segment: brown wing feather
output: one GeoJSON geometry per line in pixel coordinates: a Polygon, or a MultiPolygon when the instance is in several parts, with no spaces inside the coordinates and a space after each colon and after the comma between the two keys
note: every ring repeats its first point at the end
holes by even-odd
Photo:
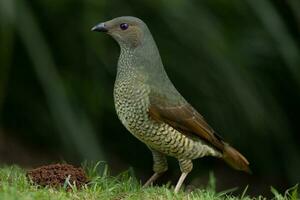
{"type": "Polygon", "coordinates": [[[165,122],[169,124],[176,129],[180,131],[184,131],[195,135],[206,141],[219,150],[223,151],[224,147],[224,143],[221,139],[206,122],[204,119],[190,104],[186,103],[181,105],[175,106],[166,106],[168,105],[161,106],[157,104],[151,104],[149,108],[149,113],[152,118],[156,120],[165,122]]]}
{"type": "Polygon", "coordinates": [[[249,163],[246,158],[235,149],[228,144],[224,142],[220,136],[215,133],[213,129],[209,126],[201,115],[189,104],[182,99],[180,99],[176,106],[166,99],[155,96],[150,96],[150,101],[149,114],[154,120],[161,121],[170,125],[174,128],[183,133],[193,134],[199,137],[204,140],[223,153],[223,159],[230,165],[235,169],[244,171],[250,173],[249,163]]]}

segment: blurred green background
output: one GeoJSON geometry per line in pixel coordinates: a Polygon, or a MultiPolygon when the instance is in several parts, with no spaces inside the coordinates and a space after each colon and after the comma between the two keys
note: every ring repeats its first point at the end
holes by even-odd
{"type": "MultiPolygon", "coordinates": [[[[158,45],[167,72],[177,88],[186,98],[226,140],[242,152],[249,160],[254,174],[250,176],[232,170],[222,162],[215,159],[207,158],[196,160],[194,170],[186,183],[197,185],[205,185],[210,170],[215,173],[217,180],[217,189],[248,186],[251,193],[266,193],[272,185],[283,191],[300,181],[300,129],[298,125],[300,108],[300,0],[256,0],[234,1],[216,0],[191,1],[177,0],[172,1],[130,0],[42,0],[0,0],[0,164],[17,164],[27,167],[64,160],[78,165],[85,160],[106,160],[114,174],[132,167],[138,177],[144,180],[151,175],[152,157],[146,146],[129,134],[119,121],[115,113],[112,94],[119,48],[115,41],[106,35],[90,32],[90,28],[97,23],[119,16],[130,15],[139,17],[147,23],[158,45]]],[[[179,175],[179,167],[174,159],[170,159],[170,171],[161,181],[176,180],[179,175]]]]}

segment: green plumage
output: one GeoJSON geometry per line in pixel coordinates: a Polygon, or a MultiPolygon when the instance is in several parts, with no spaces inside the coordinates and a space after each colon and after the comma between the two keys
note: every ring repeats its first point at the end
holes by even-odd
{"type": "Polygon", "coordinates": [[[192,160],[198,158],[205,156],[213,156],[222,158],[232,166],[238,170],[249,171],[248,162],[241,154],[221,139],[205,121],[201,115],[181,96],[169,79],[164,69],[158,49],[148,28],[144,22],[137,18],[133,17],[119,17],[96,26],[91,30],[106,32],[114,38],[119,43],[121,51],[118,62],[117,73],[114,89],[114,96],[115,106],[118,116],[123,124],[134,136],[147,145],[152,152],[154,164],[153,165],[154,175],[147,181],[145,185],[149,185],[159,177],[168,168],[165,156],[171,156],[178,159],[182,174],[175,188],[175,192],[177,192],[186,176],[192,169],[192,160]]]}

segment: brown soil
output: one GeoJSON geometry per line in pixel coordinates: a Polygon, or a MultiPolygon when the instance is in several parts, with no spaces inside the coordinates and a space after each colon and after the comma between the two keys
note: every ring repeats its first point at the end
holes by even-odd
{"type": "MultiPolygon", "coordinates": [[[[88,182],[88,180],[84,171],[82,168],[75,168],[74,166],[67,164],[51,164],[53,165],[42,166],[38,168],[27,171],[27,177],[35,184],[42,186],[58,187],[62,187],[65,183],[67,178],[69,177],[69,182],[73,185],[75,184],[77,188],[79,188],[88,182]]],[[[70,184],[68,184],[67,187],[70,188],[70,184]]]]}

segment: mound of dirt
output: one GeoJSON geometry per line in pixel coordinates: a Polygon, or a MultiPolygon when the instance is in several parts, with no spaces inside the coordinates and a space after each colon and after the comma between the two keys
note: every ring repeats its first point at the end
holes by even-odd
{"type": "MultiPolygon", "coordinates": [[[[81,188],[80,187],[88,182],[88,180],[84,171],[82,168],[75,168],[74,166],[67,164],[53,164],[51,165],[43,166],[27,171],[27,174],[26,174],[29,179],[33,181],[33,183],[42,186],[59,187],[64,186],[64,185],[67,181],[73,185],[75,184],[77,188],[81,188]]],[[[67,184],[67,187],[70,188],[70,184],[67,184]]]]}

